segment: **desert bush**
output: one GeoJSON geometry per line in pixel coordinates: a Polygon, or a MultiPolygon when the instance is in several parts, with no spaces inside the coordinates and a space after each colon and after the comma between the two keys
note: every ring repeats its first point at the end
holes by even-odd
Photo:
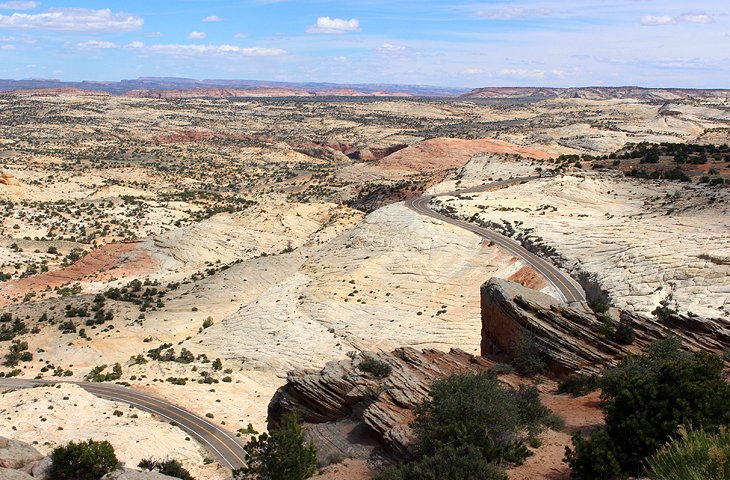
{"type": "Polygon", "coordinates": [[[519,464],[531,454],[523,440],[526,431],[534,445],[539,443],[534,436],[546,425],[561,427],[561,420],[554,416],[540,401],[536,387],[523,387],[518,390],[504,389],[492,374],[477,374],[457,374],[434,382],[431,387],[429,398],[416,408],[412,427],[416,437],[416,450],[420,458],[415,461],[381,471],[376,478],[380,480],[451,479],[488,479],[501,480],[507,478],[502,466],[506,464],[519,464]]]}
{"type": "Polygon", "coordinates": [[[534,336],[531,332],[524,330],[516,341],[512,346],[512,363],[519,373],[529,375],[533,375],[541,373],[545,371],[547,367],[543,354],[534,336]]]}
{"type": "Polygon", "coordinates": [[[95,441],[90,439],[84,442],[71,442],[64,446],[57,447],[51,454],[51,466],[49,472],[50,478],[54,480],[97,480],[115,469],[119,463],[115,455],[113,446],[108,441],[95,441]]]}
{"type": "Polygon", "coordinates": [[[586,395],[591,392],[595,391],[598,387],[596,376],[581,374],[571,374],[559,381],[558,390],[559,393],[567,393],[577,397],[586,395]]]}
{"type": "Polygon", "coordinates": [[[711,434],[701,429],[697,430],[688,430],[681,426],[678,436],[648,460],[648,475],[653,480],[730,480],[730,432],[723,427],[717,434],[711,434]]]}
{"type": "Polygon", "coordinates": [[[389,376],[392,371],[392,367],[386,363],[377,359],[369,358],[364,359],[357,365],[358,369],[364,372],[369,373],[378,378],[383,378],[389,376]]]}
{"type": "Polygon", "coordinates": [[[290,413],[283,416],[281,427],[268,433],[263,433],[252,438],[244,448],[246,466],[233,471],[233,477],[237,480],[249,479],[254,480],[304,480],[314,474],[317,468],[317,459],[316,450],[312,442],[308,443],[296,413],[290,413]]]}
{"type": "Polygon", "coordinates": [[[179,478],[185,480],[195,480],[188,470],[184,468],[180,461],[172,459],[163,460],[148,459],[144,459],[139,462],[138,467],[144,470],[152,472],[153,471],[172,477],[179,478]]]}
{"type": "Polygon", "coordinates": [[[437,450],[434,454],[424,457],[418,461],[403,465],[387,468],[377,474],[375,480],[507,480],[508,478],[503,469],[487,461],[483,456],[478,448],[473,446],[463,446],[458,448],[448,447],[437,450]]]}
{"type": "Polygon", "coordinates": [[[570,464],[575,478],[611,479],[642,474],[645,460],[656,452],[676,431],[678,425],[691,424],[712,432],[730,422],[730,385],[724,381],[722,375],[723,366],[721,358],[702,352],[691,354],[682,351],[677,340],[669,339],[654,344],[647,354],[641,357],[627,357],[617,367],[606,372],[601,382],[604,414],[606,426],[585,439],[577,435],[573,437],[574,449],[566,449],[566,460],[570,464]]]}
{"type": "Polygon", "coordinates": [[[433,455],[440,448],[470,446],[477,447],[488,462],[500,464],[507,463],[520,463],[530,454],[520,436],[520,432],[526,429],[535,432],[548,422],[549,411],[540,403],[537,391],[531,388],[513,391],[502,388],[494,376],[488,374],[454,375],[435,382],[430,389],[430,398],[417,407],[413,427],[417,440],[416,448],[421,456],[433,455]]]}

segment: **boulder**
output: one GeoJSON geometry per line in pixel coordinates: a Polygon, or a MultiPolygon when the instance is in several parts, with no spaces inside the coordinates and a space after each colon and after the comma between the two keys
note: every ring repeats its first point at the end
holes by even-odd
{"type": "Polygon", "coordinates": [[[102,480],[173,480],[176,478],[156,472],[144,472],[142,471],[124,468],[120,468],[102,477],[102,480]]]}
{"type": "Polygon", "coordinates": [[[0,480],[34,480],[34,478],[28,474],[19,470],[17,470],[0,467],[0,480]]]}
{"type": "Polygon", "coordinates": [[[44,458],[37,450],[27,443],[15,440],[0,437],[0,467],[12,469],[17,469],[22,468],[31,463],[44,458]]]}
{"type": "Polygon", "coordinates": [[[34,479],[42,479],[44,480],[49,478],[49,474],[52,463],[52,462],[49,456],[28,465],[22,470],[31,474],[34,479]]]}

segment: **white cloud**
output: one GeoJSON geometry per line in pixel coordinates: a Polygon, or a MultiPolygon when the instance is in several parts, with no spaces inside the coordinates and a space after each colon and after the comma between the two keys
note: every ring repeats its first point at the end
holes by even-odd
{"type": "Polygon", "coordinates": [[[513,69],[512,69],[503,69],[498,72],[498,77],[513,78],[522,78],[537,79],[541,79],[545,77],[545,72],[542,70],[513,69]]]}
{"type": "Polygon", "coordinates": [[[145,45],[143,42],[139,41],[133,41],[128,44],[127,45],[128,48],[137,49],[143,48],[145,45]]]}
{"type": "Polygon", "coordinates": [[[390,43],[383,43],[382,45],[376,48],[376,52],[380,54],[387,55],[403,55],[409,51],[408,47],[403,46],[399,45],[395,45],[390,43]]]}
{"type": "Polygon", "coordinates": [[[55,70],[54,69],[53,74],[58,75],[62,75],[66,73],[64,72],[66,71],[58,69],[60,70],[55,70]]]}
{"type": "Polygon", "coordinates": [[[12,50],[16,50],[16,45],[12,44],[6,44],[0,46],[0,50],[8,51],[12,50]]]}
{"type": "Polygon", "coordinates": [[[542,17],[548,17],[555,14],[554,10],[547,8],[527,8],[509,5],[496,10],[484,11],[477,11],[474,16],[482,18],[501,20],[518,20],[527,18],[542,17]]]}
{"type": "Polygon", "coordinates": [[[716,22],[712,16],[702,13],[687,13],[689,14],[684,14],[679,17],[679,21],[696,24],[710,24],[716,22]]]}
{"type": "Polygon", "coordinates": [[[104,41],[92,40],[87,41],[75,44],[77,47],[85,49],[89,48],[94,49],[111,49],[118,48],[118,45],[112,42],[104,41]]]}
{"type": "Polygon", "coordinates": [[[16,40],[16,37],[8,36],[3,36],[1,37],[0,38],[0,42],[11,42],[16,40]]]}
{"type": "Polygon", "coordinates": [[[646,26],[659,26],[670,25],[678,23],[703,24],[710,24],[715,23],[715,19],[710,15],[703,13],[686,13],[676,17],[665,15],[648,15],[641,17],[640,24],[646,26]]]}
{"type": "Polygon", "coordinates": [[[10,1],[8,2],[0,3],[0,9],[17,10],[31,10],[36,8],[40,3],[35,1],[10,1]]]}
{"type": "Polygon", "coordinates": [[[115,13],[108,9],[97,10],[83,9],[51,9],[44,13],[34,14],[14,13],[8,16],[0,14],[0,28],[9,29],[44,30],[63,32],[98,32],[103,33],[137,31],[145,24],[142,18],[124,13],[115,13]]]}
{"type": "Polygon", "coordinates": [[[661,26],[668,25],[676,23],[676,21],[673,17],[665,15],[646,15],[641,17],[640,24],[644,26],[661,26]]]}
{"type": "Polygon", "coordinates": [[[202,19],[202,22],[207,23],[211,23],[224,21],[222,20],[224,19],[220,17],[215,15],[210,15],[212,16],[208,16],[202,19]]]}
{"type": "Polygon", "coordinates": [[[234,35],[234,38],[240,39],[242,38],[246,38],[250,37],[250,34],[245,32],[239,32],[234,35]]]}
{"type": "Polygon", "coordinates": [[[337,63],[343,64],[348,63],[348,58],[345,56],[336,56],[335,58],[334,56],[334,61],[337,63]]]}
{"type": "Polygon", "coordinates": [[[361,29],[359,20],[355,18],[348,20],[336,18],[327,17],[319,17],[315,25],[310,26],[306,29],[307,33],[322,34],[343,34],[351,32],[360,32],[361,29]]]}
{"type": "Polygon", "coordinates": [[[243,47],[225,44],[217,45],[181,44],[159,44],[147,46],[139,45],[142,42],[134,42],[127,46],[136,50],[143,50],[152,53],[181,56],[218,55],[240,55],[254,57],[272,57],[285,55],[287,53],[284,49],[253,46],[255,47],[243,47]]]}
{"type": "Polygon", "coordinates": [[[480,68],[467,68],[462,71],[463,76],[464,75],[479,75],[484,73],[484,71],[480,68]]]}
{"type": "Polygon", "coordinates": [[[190,32],[187,36],[188,39],[195,40],[202,40],[206,38],[207,34],[204,32],[196,31],[192,31],[194,32],[190,32]]]}

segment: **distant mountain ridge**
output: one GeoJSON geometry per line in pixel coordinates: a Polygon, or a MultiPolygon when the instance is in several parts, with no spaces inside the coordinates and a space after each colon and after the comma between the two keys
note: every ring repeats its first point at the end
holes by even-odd
{"type": "Polygon", "coordinates": [[[579,98],[593,100],[624,99],[655,100],[668,101],[696,97],[730,97],[730,89],[649,88],[632,86],[610,87],[575,87],[563,88],[541,87],[488,87],[471,89],[417,85],[385,84],[345,84],[318,82],[280,82],[274,81],[209,79],[201,80],[172,77],[141,77],[137,79],[105,82],[96,81],[66,82],[54,79],[0,80],[0,92],[15,92],[21,94],[92,95],[112,95],[142,98],[190,98],[203,97],[218,98],[241,97],[320,97],[324,96],[345,97],[423,97],[477,99],[523,99],[538,100],[554,98],[579,98]]]}
{"type": "Polygon", "coordinates": [[[68,89],[91,92],[103,92],[114,95],[125,95],[137,97],[163,98],[196,97],[267,96],[396,96],[455,97],[468,93],[469,89],[415,85],[383,84],[345,84],[306,82],[302,83],[246,80],[202,80],[168,77],[142,77],[137,79],[114,82],[90,81],[72,82],[50,79],[40,79],[18,80],[0,79],[0,91],[21,91],[44,90],[49,93],[53,90],[68,89]]]}
{"type": "Polygon", "coordinates": [[[695,97],[730,97],[730,89],[694,89],[672,88],[653,88],[630,86],[620,87],[582,87],[560,88],[526,87],[493,87],[477,88],[466,94],[461,95],[461,98],[513,98],[517,99],[524,98],[579,98],[597,100],[620,99],[628,98],[650,100],[674,100],[695,97]]]}

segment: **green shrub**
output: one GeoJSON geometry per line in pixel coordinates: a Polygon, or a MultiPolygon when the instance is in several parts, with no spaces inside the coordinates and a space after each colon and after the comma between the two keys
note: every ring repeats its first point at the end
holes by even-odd
{"type": "Polygon", "coordinates": [[[724,428],[717,434],[711,434],[701,429],[688,431],[684,428],[680,428],[679,436],[648,460],[648,467],[649,477],[653,480],[730,480],[730,433],[724,428]]]}
{"type": "Polygon", "coordinates": [[[532,332],[526,331],[521,332],[520,336],[512,346],[512,363],[520,373],[528,375],[533,375],[541,373],[545,371],[547,367],[544,356],[532,332]]]}
{"type": "Polygon", "coordinates": [[[473,446],[464,446],[456,448],[450,446],[438,450],[433,455],[425,456],[421,460],[407,464],[388,468],[376,474],[375,480],[508,480],[507,476],[501,468],[485,460],[479,449],[473,446]]]}
{"type": "Polygon", "coordinates": [[[376,359],[370,358],[366,358],[361,361],[356,367],[360,370],[369,373],[378,378],[383,378],[389,376],[392,371],[392,367],[388,364],[382,361],[376,359]]]}
{"type": "Polygon", "coordinates": [[[586,395],[596,390],[598,386],[596,377],[592,375],[578,374],[571,374],[559,381],[558,388],[558,393],[567,393],[577,397],[586,395]]]}
{"type": "Polygon", "coordinates": [[[436,451],[447,446],[456,447],[473,446],[479,449],[486,460],[493,463],[521,463],[530,453],[517,433],[532,416],[526,412],[529,401],[520,399],[518,394],[508,391],[502,387],[494,376],[487,374],[453,375],[435,382],[430,389],[430,398],[417,407],[413,427],[417,440],[417,451],[424,456],[433,455],[436,451]]]}
{"type": "Polygon", "coordinates": [[[49,472],[50,478],[54,480],[97,480],[115,469],[119,463],[115,455],[113,446],[108,441],[95,441],[91,439],[85,442],[71,442],[64,446],[57,447],[51,454],[51,466],[49,472]]]}
{"type": "Polygon", "coordinates": [[[234,479],[277,480],[303,480],[313,475],[317,468],[317,462],[316,449],[311,442],[307,443],[303,429],[299,423],[299,419],[297,413],[290,413],[283,416],[281,428],[253,437],[244,448],[246,466],[233,471],[234,479]]]}
{"type": "Polygon", "coordinates": [[[567,448],[566,458],[577,478],[608,479],[643,473],[645,459],[657,452],[681,424],[690,424],[713,431],[730,422],[730,385],[722,379],[723,364],[720,358],[703,352],[691,354],[681,351],[677,340],[671,339],[655,343],[644,357],[627,357],[614,369],[608,370],[601,381],[605,428],[594,433],[587,439],[574,437],[574,449],[567,448]]]}
{"type": "Polygon", "coordinates": [[[195,480],[188,470],[185,469],[180,461],[172,459],[165,460],[163,461],[151,459],[144,459],[139,462],[138,467],[147,471],[155,471],[167,476],[179,478],[185,480],[195,480]]]}

